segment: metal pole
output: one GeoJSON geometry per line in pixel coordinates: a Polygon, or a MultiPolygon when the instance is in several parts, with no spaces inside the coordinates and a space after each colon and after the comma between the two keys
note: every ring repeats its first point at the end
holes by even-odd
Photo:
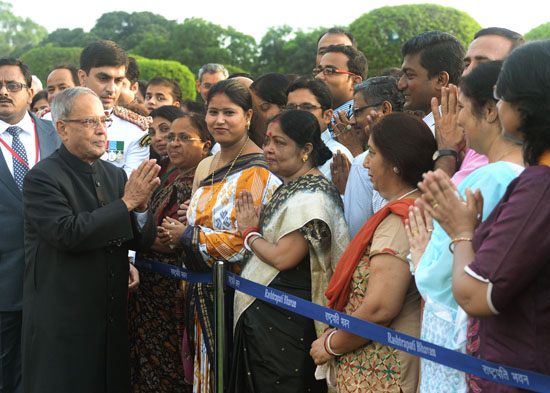
{"type": "Polygon", "coordinates": [[[224,261],[215,261],[214,265],[213,274],[214,295],[215,299],[214,305],[215,319],[215,356],[214,363],[215,381],[214,392],[219,393],[223,393],[224,389],[224,367],[225,327],[225,302],[224,297],[225,275],[225,266],[224,261]]]}

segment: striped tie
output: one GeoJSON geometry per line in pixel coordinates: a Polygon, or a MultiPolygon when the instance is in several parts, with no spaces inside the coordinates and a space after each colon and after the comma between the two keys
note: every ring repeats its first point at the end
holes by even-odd
{"type": "Polygon", "coordinates": [[[25,176],[28,171],[28,163],[27,156],[25,148],[20,139],[19,136],[22,130],[19,126],[11,126],[6,131],[12,135],[12,148],[27,165],[23,164],[15,155],[12,156],[13,164],[13,173],[15,181],[22,192],[23,186],[23,180],[25,176]]]}

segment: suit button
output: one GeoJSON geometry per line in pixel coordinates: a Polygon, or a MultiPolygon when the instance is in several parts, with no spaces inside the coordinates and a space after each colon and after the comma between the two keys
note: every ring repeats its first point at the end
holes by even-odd
{"type": "Polygon", "coordinates": [[[98,187],[102,186],[101,185],[100,181],[96,181],[96,186],[98,187]]]}
{"type": "Polygon", "coordinates": [[[122,243],[119,239],[116,243],[117,247],[119,247],[123,244],[122,243]]]}

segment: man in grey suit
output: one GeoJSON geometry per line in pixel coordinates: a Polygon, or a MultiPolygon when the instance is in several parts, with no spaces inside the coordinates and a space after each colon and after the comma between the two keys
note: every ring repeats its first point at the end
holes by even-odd
{"type": "Polygon", "coordinates": [[[31,71],[20,60],[3,56],[0,60],[0,393],[21,392],[21,340],[23,276],[25,267],[24,249],[22,189],[23,179],[27,172],[40,160],[48,156],[60,146],[60,140],[58,134],[50,121],[39,119],[26,110],[33,96],[31,71]]]}

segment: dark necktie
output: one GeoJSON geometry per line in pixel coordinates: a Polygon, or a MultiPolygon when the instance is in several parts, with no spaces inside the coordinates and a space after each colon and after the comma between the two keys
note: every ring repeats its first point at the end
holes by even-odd
{"type": "Polygon", "coordinates": [[[22,131],[21,127],[16,126],[8,127],[6,131],[12,135],[12,148],[14,152],[18,154],[21,159],[26,163],[24,164],[14,155],[12,156],[13,164],[13,171],[14,179],[21,191],[23,187],[23,180],[25,176],[28,171],[28,163],[27,156],[25,148],[20,139],[19,135],[22,131]]]}

